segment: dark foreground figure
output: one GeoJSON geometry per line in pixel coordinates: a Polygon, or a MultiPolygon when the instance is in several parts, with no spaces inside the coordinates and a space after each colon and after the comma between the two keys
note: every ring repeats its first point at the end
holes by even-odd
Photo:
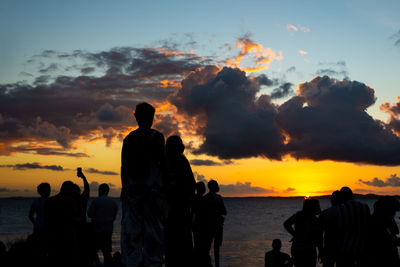
{"type": "Polygon", "coordinates": [[[194,196],[195,180],[189,162],[183,154],[184,150],[183,142],[179,136],[172,136],[167,139],[166,148],[168,163],[169,177],[168,196],[169,210],[166,222],[165,229],[166,244],[165,251],[165,262],[167,267],[192,266],[192,255],[193,251],[192,232],[191,226],[192,222],[191,208],[194,196]]]}
{"type": "Polygon", "coordinates": [[[272,243],[272,247],[273,249],[265,254],[265,267],[292,267],[293,263],[291,257],[287,254],[280,251],[282,246],[281,240],[279,239],[274,239],[272,243]]]}
{"type": "Polygon", "coordinates": [[[320,224],[316,215],[320,214],[320,207],[318,199],[305,199],[303,203],[303,209],[292,216],[285,221],[284,224],[285,229],[293,236],[293,241],[291,251],[295,267],[315,267],[317,260],[317,246],[320,254],[322,250],[322,233],[320,224]]]}
{"type": "Polygon", "coordinates": [[[124,139],[121,158],[121,174],[122,190],[121,194],[122,210],[121,235],[122,263],[127,267],[145,266],[152,267],[161,267],[163,262],[164,246],[164,231],[162,222],[163,208],[163,204],[165,200],[162,195],[163,188],[167,182],[165,147],[164,136],[159,132],[151,128],[153,122],[155,110],[149,103],[142,103],[136,106],[135,115],[139,128],[132,132],[124,139]]]}
{"type": "Polygon", "coordinates": [[[210,180],[208,183],[209,192],[205,195],[201,201],[198,216],[201,223],[198,230],[198,247],[196,250],[196,266],[203,267],[207,267],[211,266],[210,250],[213,243],[214,245],[214,249],[215,267],[219,267],[219,251],[222,244],[223,236],[223,229],[224,217],[227,213],[222,197],[216,192],[219,192],[219,184],[214,180],[210,180]]]}
{"type": "Polygon", "coordinates": [[[378,201],[374,203],[374,211],[367,225],[366,232],[366,252],[363,258],[365,262],[364,266],[369,267],[378,267],[382,266],[389,267],[396,267],[400,266],[400,260],[397,247],[400,243],[397,234],[400,232],[394,219],[396,212],[400,210],[400,204],[394,197],[388,196],[380,198],[378,201]]]}
{"type": "Polygon", "coordinates": [[[91,218],[92,228],[92,242],[91,242],[93,251],[90,252],[93,254],[95,264],[99,264],[99,259],[97,254],[98,250],[102,251],[104,259],[104,267],[112,267],[112,242],[113,224],[117,214],[118,206],[116,202],[108,196],[109,190],[109,186],[106,184],[101,184],[98,189],[99,196],[92,201],[90,206],[88,210],[88,217],[91,218]]]}

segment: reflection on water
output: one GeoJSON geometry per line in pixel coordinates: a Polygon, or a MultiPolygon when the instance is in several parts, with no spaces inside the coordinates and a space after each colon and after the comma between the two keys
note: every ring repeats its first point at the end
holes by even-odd
{"type": "MultiPolygon", "coordinates": [[[[221,266],[239,266],[243,267],[258,266],[263,266],[264,256],[265,252],[271,249],[271,244],[273,239],[278,238],[282,240],[282,251],[290,254],[290,235],[283,229],[283,222],[302,207],[302,199],[280,199],[258,198],[226,198],[225,203],[228,214],[225,221],[224,230],[224,240],[221,249],[221,266]]],[[[27,216],[32,199],[0,199],[0,240],[5,241],[28,235],[32,230],[31,224],[27,216]]],[[[114,225],[113,246],[114,251],[120,250],[120,229],[121,209],[119,209],[117,219],[114,225]]],[[[326,208],[330,206],[329,200],[322,199],[320,203],[322,209],[326,208]]],[[[372,208],[373,200],[363,200],[372,208]]],[[[115,200],[119,203],[119,199],[115,200]]]]}

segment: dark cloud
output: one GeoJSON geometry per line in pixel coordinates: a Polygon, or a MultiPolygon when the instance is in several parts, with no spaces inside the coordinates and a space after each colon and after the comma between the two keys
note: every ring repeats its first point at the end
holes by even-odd
{"type": "Polygon", "coordinates": [[[255,80],[260,84],[258,85],[272,86],[277,84],[279,82],[275,79],[270,79],[264,74],[262,74],[260,75],[256,77],[255,76],[255,80]]]}
{"type": "MultiPolygon", "coordinates": [[[[32,83],[20,82],[8,84],[0,84],[0,154],[7,154],[26,151],[16,148],[24,144],[57,142],[58,147],[53,146],[57,151],[52,155],[75,156],[85,156],[74,150],[76,141],[82,139],[87,140],[104,139],[109,146],[115,138],[120,139],[121,135],[135,124],[132,114],[136,104],[145,101],[155,104],[163,102],[171,95],[175,93],[182,78],[191,72],[203,66],[208,60],[200,57],[190,52],[184,52],[164,46],[152,48],[120,47],[98,53],[76,50],[71,53],[62,53],[51,50],[46,50],[41,54],[33,57],[28,63],[36,66],[38,70],[37,77],[32,83]],[[55,75],[55,71],[60,70],[61,67],[71,72],[64,72],[64,75],[55,75]],[[97,74],[92,76],[88,74],[97,74]]],[[[158,123],[171,131],[176,125],[173,119],[167,121],[166,117],[158,123]]],[[[39,152],[32,149],[30,152],[39,152]]]]}
{"type": "Polygon", "coordinates": [[[269,189],[261,187],[253,186],[252,187],[251,182],[246,182],[242,183],[240,182],[236,182],[236,184],[220,184],[220,192],[225,196],[245,196],[258,195],[262,195],[274,193],[278,193],[273,189],[269,189]]]}
{"type": "MultiPolygon", "coordinates": [[[[84,157],[89,157],[89,155],[85,153],[81,152],[71,152],[67,151],[62,148],[57,148],[39,147],[23,145],[15,147],[7,148],[6,149],[3,153],[3,155],[8,155],[7,153],[11,152],[22,153],[32,153],[40,155],[58,156],[79,157],[77,158],[84,157]]],[[[0,156],[2,153],[1,148],[0,150],[0,156]]]]}
{"type": "MultiPolygon", "coordinates": [[[[236,184],[223,184],[219,183],[220,191],[221,194],[225,196],[254,196],[258,195],[258,196],[267,194],[278,193],[273,188],[269,189],[261,187],[253,186],[252,187],[251,182],[236,182],[236,184]]],[[[207,179],[204,175],[194,172],[194,175],[196,179],[196,181],[200,182],[200,181],[205,183],[207,188],[207,182],[212,179],[207,179]]]]}
{"type": "Polygon", "coordinates": [[[196,159],[192,159],[194,160],[190,160],[190,164],[192,165],[199,166],[218,166],[223,165],[219,162],[218,162],[211,160],[206,160],[196,159]]]}
{"type": "Polygon", "coordinates": [[[292,86],[294,85],[291,83],[283,83],[279,88],[275,88],[271,93],[270,96],[272,99],[276,99],[285,97],[293,93],[292,86]]]}
{"type": "Polygon", "coordinates": [[[33,163],[29,163],[10,165],[0,165],[0,167],[14,168],[16,170],[20,170],[39,169],[44,169],[56,171],[65,171],[66,169],[59,165],[43,165],[40,163],[35,162],[33,163]]]}
{"type": "Polygon", "coordinates": [[[276,107],[271,101],[270,97],[266,95],[256,96],[260,89],[260,85],[257,80],[248,78],[244,72],[234,68],[224,68],[220,71],[212,65],[189,75],[182,83],[182,88],[171,101],[177,106],[179,112],[183,112],[191,116],[197,116],[204,119],[204,127],[199,127],[198,133],[204,135],[205,141],[195,153],[202,153],[218,157],[222,159],[242,158],[256,156],[263,156],[273,159],[280,159],[284,139],[275,123],[276,107]]]}
{"type": "Polygon", "coordinates": [[[284,192],[291,192],[296,191],[296,189],[291,187],[287,188],[284,192]]]}
{"type": "Polygon", "coordinates": [[[336,62],[320,62],[318,65],[323,68],[321,68],[316,71],[316,75],[323,76],[325,75],[328,76],[345,79],[348,79],[348,74],[347,67],[345,61],[338,61],[336,62]]]}
{"type": "Polygon", "coordinates": [[[95,71],[95,68],[93,67],[85,67],[81,69],[81,73],[83,74],[87,74],[91,73],[95,71]]]}
{"type": "Polygon", "coordinates": [[[21,190],[16,189],[12,189],[3,187],[0,187],[0,193],[9,193],[14,192],[18,192],[21,190]]]}
{"type": "Polygon", "coordinates": [[[400,165],[400,159],[400,139],[389,130],[383,122],[373,119],[365,110],[375,103],[374,90],[366,85],[355,81],[339,81],[326,76],[315,78],[311,81],[299,85],[299,95],[292,98],[280,106],[277,121],[282,130],[290,137],[285,151],[297,159],[306,158],[317,161],[322,160],[329,160],[382,165],[400,165]]]}
{"type": "Polygon", "coordinates": [[[400,47],[400,29],[394,36],[393,34],[393,39],[395,39],[395,41],[394,45],[400,47]]]}
{"type": "Polygon", "coordinates": [[[400,179],[396,174],[392,174],[390,177],[383,180],[375,177],[373,180],[369,181],[365,181],[361,179],[359,179],[359,183],[360,182],[367,185],[377,187],[400,187],[400,179]]]}
{"type": "Polygon", "coordinates": [[[84,172],[97,174],[108,175],[119,175],[119,173],[111,171],[103,171],[93,168],[87,168],[89,169],[84,169],[84,172]]]}
{"type": "Polygon", "coordinates": [[[291,73],[296,71],[296,67],[294,66],[291,67],[286,70],[286,73],[291,73]]]}

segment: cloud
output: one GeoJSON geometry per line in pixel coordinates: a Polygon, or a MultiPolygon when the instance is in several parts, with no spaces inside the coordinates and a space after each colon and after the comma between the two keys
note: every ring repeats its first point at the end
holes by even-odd
{"type": "Polygon", "coordinates": [[[190,164],[196,166],[219,166],[233,164],[233,161],[229,160],[225,160],[221,162],[219,162],[211,160],[193,159],[194,160],[190,160],[190,164]]]}
{"type": "MultiPolygon", "coordinates": [[[[76,150],[76,143],[80,140],[105,140],[107,145],[111,145],[112,141],[120,138],[130,129],[136,125],[132,115],[133,109],[137,103],[145,101],[151,102],[156,106],[164,101],[180,87],[180,81],[191,72],[203,66],[210,59],[199,57],[192,52],[180,51],[173,47],[161,46],[163,47],[118,47],[105,51],[95,53],[79,50],[68,53],[47,50],[40,54],[32,57],[27,63],[33,70],[37,69],[34,81],[0,84],[0,154],[49,152],[53,155],[72,156],[87,156],[76,150]],[[42,148],[51,143],[52,151],[38,150],[33,149],[34,145],[42,148]],[[62,75],[57,75],[61,69],[65,70],[62,75]],[[28,145],[31,149],[26,150],[21,148],[28,145]]],[[[164,129],[168,128],[167,121],[163,120],[164,129]]]]}
{"type": "Polygon", "coordinates": [[[345,61],[339,61],[335,62],[321,62],[318,64],[321,68],[316,71],[316,75],[323,76],[325,75],[328,76],[337,78],[348,79],[348,74],[347,67],[345,61]]]}
{"type": "Polygon", "coordinates": [[[308,27],[300,26],[296,26],[291,24],[287,24],[286,27],[286,29],[290,32],[296,32],[300,31],[301,32],[306,33],[310,32],[310,29],[308,27]]]}
{"type": "Polygon", "coordinates": [[[276,119],[280,127],[288,136],[288,142],[285,148],[287,153],[298,159],[311,159],[315,161],[328,160],[391,166],[400,165],[400,156],[398,152],[400,148],[400,139],[389,130],[382,121],[373,119],[365,110],[375,103],[376,98],[373,89],[362,83],[347,80],[339,81],[325,76],[315,78],[311,81],[299,85],[298,95],[293,97],[279,107],[279,112],[276,119]]]}
{"type": "Polygon", "coordinates": [[[192,159],[194,160],[190,160],[190,164],[192,165],[199,166],[218,166],[223,165],[219,162],[218,162],[211,160],[206,160],[196,159],[192,159]]]}
{"type": "Polygon", "coordinates": [[[0,193],[7,193],[18,192],[21,191],[17,189],[13,189],[2,187],[0,187],[0,193]]]}
{"type": "MultiPolygon", "coordinates": [[[[277,193],[273,188],[269,189],[261,187],[253,186],[252,187],[251,182],[237,182],[234,184],[219,184],[220,189],[220,193],[225,196],[259,196],[268,194],[277,193]]],[[[207,184],[210,179],[206,179],[204,175],[194,172],[194,175],[196,179],[196,181],[205,183],[207,187],[207,184]]]]}
{"type": "Polygon", "coordinates": [[[302,26],[300,26],[300,31],[305,33],[310,32],[310,29],[306,27],[302,26]]]}
{"type": "Polygon", "coordinates": [[[293,85],[294,84],[288,83],[283,83],[279,88],[275,88],[271,93],[270,96],[272,99],[276,99],[285,97],[293,93],[293,90],[291,89],[293,85]]]}
{"type": "Polygon", "coordinates": [[[291,187],[289,187],[285,190],[283,191],[286,192],[291,192],[296,191],[296,189],[291,187]]]}
{"type": "Polygon", "coordinates": [[[297,32],[298,30],[299,29],[295,26],[290,24],[288,24],[287,23],[286,28],[288,31],[293,31],[297,32]]]}
{"type": "Polygon", "coordinates": [[[89,169],[84,169],[84,172],[96,174],[109,175],[119,175],[119,173],[111,171],[103,171],[93,168],[87,168],[89,169]]]}
{"type": "Polygon", "coordinates": [[[359,183],[360,182],[367,185],[377,187],[400,187],[400,179],[396,174],[392,174],[390,177],[385,179],[385,181],[381,179],[375,177],[373,180],[369,181],[365,181],[361,179],[359,179],[359,183]]]}
{"type": "Polygon", "coordinates": [[[225,67],[219,71],[214,67],[210,67],[194,72],[182,81],[182,87],[170,101],[178,108],[178,112],[184,113],[189,116],[197,116],[203,126],[197,129],[198,133],[204,137],[204,141],[194,153],[216,156],[222,159],[229,159],[262,156],[274,159],[280,159],[284,138],[281,134],[275,121],[275,116],[277,112],[277,107],[268,95],[256,96],[260,89],[260,85],[257,79],[248,78],[242,70],[225,67]]]}
{"type": "Polygon", "coordinates": [[[13,168],[16,170],[20,170],[39,169],[44,169],[56,171],[65,171],[66,169],[59,165],[43,165],[40,163],[35,162],[33,163],[28,163],[9,165],[0,165],[0,167],[13,168]]]}
{"type": "Polygon", "coordinates": [[[390,103],[386,102],[380,105],[380,109],[384,112],[388,113],[390,115],[388,125],[397,135],[400,135],[400,96],[397,97],[398,102],[392,105],[390,103]]]}
{"type": "Polygon", "coordinates": [[[306,55],[309,53],[303,50],[299,50],[299,53],[302,55],[306,55]]]}
{"type": "Polygon", "coordinates": [[[400,47],[400,29],[397,33],[392,36],[393,39],[395,39],[394,45],[400,47]]]}
{"type": "Polygon", "coordinates": [[[236,184],[220,184],[220,192],[225,196],[243,196],[262,195],[276,193],[278,193],[273,189],[269,189],[261,187],[253,186],[252,187],[251,182],[236,182],[236,184]]]}
{"type": "Polygon", "coordinates": [[[269,68],[270,63],[275,60],[279,61],[283,59],[281,52],[278,54],[270,48],[265,48],[260,44],[256,43],[248,37],[248,34],[243,37],[238,39],[235,48],[239,48],[240,50],[239,54],[235,57],[226,60],[225,62],[227,66],[232,67],[239,68],[244,71],[249,72],[254,72],[269,68]],[[250,66],[244,67],[240,67],[240,63],[245,59],[251,57],[253,59],[250,66]]]}

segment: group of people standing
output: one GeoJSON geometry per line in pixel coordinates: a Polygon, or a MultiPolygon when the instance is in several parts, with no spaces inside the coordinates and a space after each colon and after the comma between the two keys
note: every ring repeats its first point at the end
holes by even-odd
{"type": "MultiPolygon", "coordinates": [[[[381,197],[374,204],[374,210],[371,216],[369,208],[366,204],[354,199],[352,191],[349,187],[344,187],[339,191],[334,191],[331,197],[332,206],[321,211],[318,199],[309,198],[304,200],[302,210],[294,214],[284,222],[285,229],[293,236],[291,249],[292,259],[295,267],[315,267],[318,258],[324,267],[391,267],[400,266],[400,260],[397,247],[400,243],[398,236],[399,230],[394,218],[396,211],[400,211],[400,204],[394,197],[388,196],[381,197]]],[[[269,265],[265,265],[269,267],[278,266],[287,267],[292,265],[269,265]]]]}
{"type": "Polygon", "coordinates": [[[97,253],[98,249],[102,251],[104,258],[104,262],[106,266],[111,266],[112,258],[111,254],[112,250],[112,240],[113,224],[117,214],[118,206],[116,202],[108,196],[110,188],[108,184],[101,184],[98,189],[99,196],[91,201],[88,210],[87,206],[90,195],[89,183],[79,167],[76,175],[83,180],[84,189],[82,193],[79,186],[71,181],[64,181],[58,194],[50,197],[51,188],[48,183],[42,183],[36,188],[41,197],[34,200],[29,211],[29,218],[34,226],[34,233],[30,238],[34,240],[36,254],[34,262],[41,266],[93,266],[100,263],[97,253]],[[87,223],[87,217],[91,218],[91,222],[87,223]]]}
{"type": "Polygon", "coordinates": [[[170,136],[165,143],[163,134],[152,128],[155,110],[149,103],[141,103],[136,106],[135,117],[139,127],[128,135],[123,142],[121,161],[121,174],[122,188],[121,197],[122,207],[121,240],[122,262],[126,267],[146,266],[153,267],[161,267],[165,256],[165,263],[166,267],[187,266],[197,266],[206,267],[211,266],[210,253],[211,246],[214,241],[215,263],[219,267],[219,248],[222,243],[222,227],[226,210],[221,196],[216,193],[220,190],[218,184],[214,179],[208,182],[209,191],[205,196],[205,184],[201,182],[196,184],[189,162],[183,153],[185,148],[180,136],[170,136]]]}
{"type": "Polygon", "coordinates": [[[80,187],[71,181],[66,181],[62,184],[59,194],[50,197],[50,185],[44,182],[38,186],[38,192],[41,196],[32,203],[29,217],[34,226],[34,232],[39,244],[43,265],[54,266],[99,266],[100,262],[96,252],[101,249],[104,257],[104,266],[144,267],[161,267],[164,262],[166,267],[192,266],[207,267],[211,266],[210,249],[214,242],[215,267],[219,267],[219,249],[222,243],[224,217],[227,213],[222,197],[218,194],[219,186],[215,180],[210,180],[207,184],[209,191],[206,195],[206,185],[202,182],[196,183],[188,160],[183,154],[185,147],[179,136],[170,136],[165,143],[163,134],[151,128],[156,110],[149,103],[142,103],[136,106],[135,117],[139,127],[128,135],[123,142],[121,161],[121,177],[122,187],[120,199],[122,207],[121,230],[121,253],[115,253],[112,260],[111,252],[113,225],[119,207],[114,200],[108,197],[109,187],[106,183],[99,186],[99,197],[92,200],[87,210],[90,193],[89,183],[79,167],[76,175],[83,180],[84,189],[81,193],[80,187]],[[87,217],[91,218],[91,222],[87,223],[87,217]]]}

